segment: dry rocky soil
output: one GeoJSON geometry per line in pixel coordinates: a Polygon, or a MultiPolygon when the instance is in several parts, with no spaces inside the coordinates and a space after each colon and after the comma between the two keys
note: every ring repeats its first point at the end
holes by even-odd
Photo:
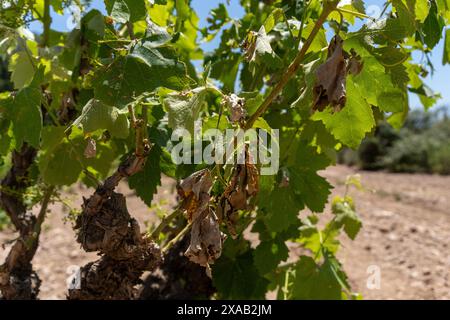
{"type": "MultiPolygon", "coordinates": [[[[345,180],[348,175],[359,173],[365,190],[361,191],[352,188],[349,194],[355,198],[358,213],[363,221],[363,228],[354,242],[342,236],[342,246],[338,255],[349,277],[353,290],[361,293],[364,299],[450,299],[450,177],[428,175],[394,174],[379,172],[359,172],[355,169],[342,166],[334,166],[321,173],[335,186],[332,196],[345,194],[345,180]],[[380,271],[380,286],[376,289],[366,283],[373,284],[371,276],[376,269],[380,271]]],[[[54,204],[44,226],[39,249],[33,263],[42,280],[40,299],[65,299],[66,281],[72,266],[82,265],[97,258],[95,253],[84,253],[74,239],[75,235],[69,222],[63,220],[67,215],[62,204],[54,204]]],[[[149,209],[122,184],[119,190],[127,196],[129,212],[138,219],[142,228],[155,221],[157,210],[169,210],[175,200],[173,194],[173,181],[165,178],[154,200],[155,206],[149,209]]],[[[63,197],[75,207],[80,206],[82,195],[88,196],[92,190],[76,188],[63,193],[63,197]]],[[[15,236],[11,230],[0,231],[0,261],[3,261],[15,236]]],[[[292,247],[295,257],[297,249],[292,247]]]]}

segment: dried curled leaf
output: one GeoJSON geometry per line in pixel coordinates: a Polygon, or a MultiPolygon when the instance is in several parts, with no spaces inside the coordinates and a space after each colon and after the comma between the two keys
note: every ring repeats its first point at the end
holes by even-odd
{"type": "Polygon", "coordinates": [[[249,209],[248,200],[259,192],[259,173],[257,168],[250,160],[250,156],[248,152],[246,152],[246,160],[245,164],[238,164],[235,168],[229,184],[219,202],[217,208],[217,212],[220,220],[224,220],[230,233],[233,238],[237,236],[235,226],[238,218],[237,211],[249,209]]]}
{"type": "Polygon", "coordinates": [[[289,187],[290,179],[289,174],[287,170],[281,170],[281,179],[279,185],[280,188],[285,188],[289,187]]]}
{"type": "Polygon", "coordinates": [[[356,53],[354,49],[351,49],[350,54],[350,58],[349,56],[348,61],[347,70],[349,74],[355,75],[359,74],[362,70],[363,66],[362,58],[356,53]]]}
{"type": "Polygon", "coordinates": [[[258,33],[254,31],[250,31],[242,44],[242,46],[244,53],[244,58],[249,62],[254,60],[255,59],[256,51],[256,42],[258,35],[258,33]]]}
{"type": "Polygon", "coordinates": [[[222,246],[224,239],[224,237],[219,228],[219,224],[217,216],[208,208],[201,213],[194,221],[192,225],[190,244],[185,254],[191,261],[205,267],[209,270],[209,265],[214,263],[214,261],[220,257],[222,250],[222,246]]]}
{"type": "Polygon", "coordinates": [[[363,65],[354,51],[350,55],[343,50],[343,41],[337,34],[331,41],[328,50],[328,56],[326,62],[317,68],[316,73],[317,80],[314,89],[314,101],[313,110],[323,111],[327,105],[331,105],[335,112],[339,111],[345,106],[346,100],[346,77],[348,73],[357,74],[361,71],[363,65]]]}
{"type": "Polygon", "coordinates": [[[183,201],[181,207],[186,213],[187,220],[192,224],[190,244],[185,254],[191,261],[207,268],[209,272],[209,264],[212,264],[221,255],[223,239],[222,233],[220,232],[218,219],[209,207],[210,198],[209,191],[212,185],[212,178],[209,170],[205,169],[194,173],[182,181],[178,188],[178,192],[183,201]]]}
{"type": "Polygon", "coordinates": [[[244,110],[245,100],[241,98],[234,94],[229,95],[231,96],[227,96],[227,95],[223,97],[223,102],[222,102],[227,108],[230,114],[230,119],[232,122],[236,122],[241,123],[245,118],[247,114],[245,108],[244,110]]]}
{"type": "Polygon", "coordinates": [[[202,212],[207,209],[209,204],[210,198],[209,191],[212,185],[212,178],[209,170],[205,169],[194,173],[182,181],[178,187],[178,193],[181,197],[182,201],[181,209],[186,211],[186,216],[189,222],[191,222],[202,212]]]}
{"type": "Polygon", "coordinates": [[[96,141],[93,139],[88,137],[86,147],[84,152],[84,156],[89,159],[90,158],[95,158],[97,149],[96,146],[96,141]]]}

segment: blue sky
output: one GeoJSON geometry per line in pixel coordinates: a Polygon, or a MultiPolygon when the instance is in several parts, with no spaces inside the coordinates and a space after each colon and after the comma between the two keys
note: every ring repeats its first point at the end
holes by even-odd
{"type": "MultiPolygon", "coordinates": [[[[442,66],[443,43],[442,39],[433,50],[430,56],[431,60],[435,67],[435,71],[433,75],[430,74],[425,81],[433,90],[441,93],[442,99],[438,101],[437,105],[450,105],[450,90],[447,89],[450,82],[450,65],[442,66]]],[[[230,5],[224,0],[192,0],[192,6],[197,13],[200,19],[200,27],[206,26],[206,18],[209,14],[210,10],[216,7],[220,3],[224,3],[228,9],[229,15],[233,18],[241,18],[245,12],[239,4],[239,0],[230,0],[230,5]]],[[[52,28],[59,31],[68,31],[71,24],[67,22],[70,16],[67,12],[64,16],[53,13],[52,12],[53,19],[52,28]]],[[[380,0],[370,0],[364,1],[366,5],[366,11],[368,15],[377,16],[382,9],[384,1],[380,0]]],[[[202,48],[206,51],[210,51],[218,45],[219,37],[211,42],[202,44],[202,48]]],[[[105,12],[103,0],[93,0],[91,7],[99,10],[105,12]]],[[[414,94],[410,94],[410,104],[413,108],[422,106],[417,98],[414,94]]],[[[36,22],[31,24],[30,29],[39,33],[42,28],[40,24],[36,22]]],[[[421,62],[423,58],[420,54],[413,56],[416,62],[421,62]]],[[[356,26],[357,28],[363,23],[359,22],[356,26]]]]}

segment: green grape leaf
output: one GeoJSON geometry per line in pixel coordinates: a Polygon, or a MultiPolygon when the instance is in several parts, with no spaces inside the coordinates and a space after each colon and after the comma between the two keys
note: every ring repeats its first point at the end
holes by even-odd
{"type": "Polygon", "coordinates": [[[313,105],[313,98],[314,87],[317,79],[316,72],[317,68],[321,65],[322,61],[318,59],[304,65],[303,70],[304,76],[302,80],[303,90],[298,97],[292,104],[292,108],[299,108],[300,112],[304,113],[308,116],[311,109],[313,105]]]}
{"type": "MultiPolygon", "coordinates": [[[[322,27],[318,32],[307,52],[319,52],[324,48],[328,47],[328,43],[326,37],[325,31],[322,27]]],[[[305,40],[310,35],[314,28],[315,22],[311,19],[306,26],[303,31],[302,36],[305,40]]]]}
{"type": "MultiPolygon", "coordinates": [[[[89,171],[97,177],[97,179],[105,179],[111,171],[112,166],[117,158],[117,152],[110,144],[99,141],[96,144],[96,157],[90,158],[82,157],[81,161],[86,168],[89,168],[89,171]]],[[[77,149],[77,153],[83,155],[86,147],[87,141],[80,135],[73,141],[76,145],[77,149]]]]}
{"type": "Polygon", "coordinates": [[[278,239],[274,239],[270,241],[264,241],[259,244],[256,248],[253,253],[254,257],[254,263],[260,274],[264,275],[274,270],[280,263],[288,258],[288,249],[284,241],[278,239]]]}
{"type": "Polygon", "coordinates": [[[385,72],[385,68],[373,57],[366,57],[362,60],[364,61],[364,66],[361,72],[356,76],[353,79],[360,89],[361,92],[364,92],[364,98],[369,104],[377,106],[383,111],[388,112],[399,112],[403,110],[404,105],[408,103],[406,92],[405,92],[399,88],[394,87],[390,76],[385,72]]]}
{"type": "Polygon", "coordinates": [[[290,171],[290,180],[295,190],[302,198],[304,203],[311,211],[316,212],[321,212],[323,211],[332,187],[326,180],[326,179],[320,176],[315,172],[310,170],[306,170],[300,167],[294,167],[294,169],[290,171]]]}
{"type": "MultiPolygon", "coordinates": [[[[11,128],[11,121],[7,118],[5,114],[6,110],[1,109],[2,105],[0,108],[0,156],[4,156],[8,154],[11,150],[12,146],[12,140],[13,142],[12,136],[13,136],[11,128]]],[[[1,104],[6,104],[6,101],[2,100],[0,100],[1,104]]]]}
{"type": "Polygon", "coordinates": [[[278,23],[284,19],[284,14],[282,9],[280,8],[276,8],[271,12],[264,22],[263,26],[264,26],[266,34],[267,33],[269,33],[275,26],[278,23]]]}
{"type": "Polygon", "coordinates": [[[145,92],[151,92],[160,87],[164,87],[175,90],[181,90],[187,88],[191,81],[186,74],[186,68],[184,64],[176,59],[171,49],[167,47],[163,47],[156,49],[144,43],[135,47],[132,53],[126,56],[117,58],[114,62],[98,71],[98,77],[95,78],[94,87],[95,97],[100,100],[109,105],[116,106],[122,108],[132,101],[138,96],[145,92]]]}
{"type": "Polygon", "coordinates": [[[430,48],[434,48],[442,37],[442,31],[445,24],[442,18],[438,15],[436,3],[431,1],[431,7],[428,15],[423,24],[424,40],[425,44],[430,48]]]}
{"type": "Polygon", "coordinates": [[[409,54],[403,50],[399,48],[391,46],[386,46],[388,47],[371,48],[370,52],[382,65],[386,67],[390,67],[401,64],[409,58],[409,54]]]}
{"type": "Polygon", "coordinates": [[[293,150],[293,157],[289,159],[288,165],[289,175],[289,184],[293,187],[295,191],[301,198],[303,203],[313,212],[319,212],[323,211],[332,187],[325,179],[317,174],[317,171],[326,168],[330,163],[330,159],[324,154],[318,154],[314,147],[309,146],[300,140],[296,147],[295,153],[293,150]]]}
{"type": "MultiPolygon", "coordinates": [[[[405,64],[399,64],[392,67],[390,67],[386,68],[389,73],[390,73],[392,82],[394,86],[404,90],[406,88],[407,88],[408,83],[410,80],[405,64]]],[[[409,107],[407,103],[406,107],[409,107]]]]}
{"type": "Polygon", "coordinates": [[[270,231],[275,232],[279,232],[285,230],[290,226],[294,224],[298,224],[300,222],[298,218],[299,211],[303,209],[304,205],[301,198],[296,194],[291,185],[287,186],[275,186],[272,191],[267,194],[260,192],[259,198],[260,200],[260,205],[266,213],[264,217],[265,224],[270,231]]]}
{"type": "MultiPolygon", "coordinates": [[[[408,62],[409,54],[403,49],[395,47],[390,45],[385,47],[378,47],[374,48],[370,42],[368,42],[366,37],[362,37],[356,33],[356,35],[350,37],[345,40],[344,45],[345,50],[349,52],[355,50],[363,59],[363,68],[360,74],[354,77],[358,79],[366,78],[370,72],[376,72],[377,77],[372,77],[378,79],[378,76],[386,78],[381,72],[386,73],[390,75],[391,81],[383,82],[383,85],[378,88],[377,92],[384,91],[392,91],[392,86],[400,89],[405,92],[409,79],[406,68],[409,64],[408,62]],[[376,57],[376,62],[372,59],[376,57]]],[[[373,87],[369,92],[373,90],[373,87]]]]}
{"type": "Polygon", "coordinates": [[[343,288],[348,287],[345,275],[340,269],[340,265],[334,257],[327,256],[323,264],[319,265],[310,257],[306,256],[301,256],[295,268],[295,278],[292,289],[292,299],[311,300],[338,300],[342,299],[342,292],[343,288]]]}
{"type": "Polygon", "coordinates": [[[29,86],[22,89],[17,93],[13,100],[9,114],[13,123],[13,131],[16,142],[16,148],[20,148],[24,142],[28,142],[32,147],[39,148],[42,127],[41,98],[41,92],[39,88],[29,86]]]}
{"type": "Polygon", "coordinates": [[[388,18],[386,22],[386,34],[390,39],[395,40],[401,40],[406,37],[412,35],[415,31],[415,15],[414,8],[410,8],[405,4],[403,0],[391,0],[392,5],[395,9],[397,17],[395,18],[388,18]]]}
{"type": "Polygon", "coordinates": [[[115,21],[119,23],[125,23],[130,20],[130,12],[125,0],[115,0],[111,1],[107,1],[107,3],[111,5],[107,6],[108,12],[115,21]]]}
{"type": "Polygon", "coordinates": [[[450,21],[450,1],[448,0],[437,0],[438,11],[440,15],[446,19],[446,21],[450,21]]]}
{"type": "Polygon", "coordinates": [[[70,185],[77,182],[84,167],[90,169],[89,171],[100,179],[106,178],[110,172],[113,163],[117,156],[114,150],[108,144],[101,142],[96,142],[96,157],[87,159],[83,155],[86,146],[86,142],[81,131],[75,127],[72,130],[70,143],[65,137],[65,127],[46,126],[43,130],[41,152],[38,159],[38,166],[43,179],[46,183],[59,186],[70,185]]]}
{"type": "Polygon", "coordinates": [[[109,15],[115,20],[120,23],[126,23],[127,21],[134,22],[145,19],[146,13],[146,8],[144,0],[105,0],[106,9],[109,15]]]}
{"type": "Polygon", "coordinates": [[[81,116],[74,121],[73,125],[82,127],[85,134],[89,134],[98,130],[108,130],[111,135],[120,138],[127,138],[129,134],[129,122],[126,114],[120,113],[118,109],[114,107],[108,106],[97,100],[92,99],[84,106],[81,116]]]}
{"type": "Polygon", "coordinates": [[[235,88],[235,84],[241,60],[241,56],[236,53],[232,52],[227,54],[218,61],[211,61],[212,65],[211,66],[211,72],[210,77],[221,81],[224,85],[223,91],[229,91],[233,92],[235,88]]]}
{"type": "Polygon", "coordinates": [[[226,117],[224,116],[219,117],[218,113],[203,119],[202,125],[202,129],[203,133],[210,129],[216,129],[216,127],[220,130],[225,130],[230,127],[230,125],[226,117]]]}
{"type": "Polygon", "coordinates": [[[24,51],[20,51],[12,55],[8,68],[11,73],[11,80],[14,84],[14,89],[20,89],[30,84],[32,80],[35,73],[34,64],[34,60],[31,55],[24,51]]]}
{"type": "Polygon", "coordinates": [[[409,108],[408,110],[407,108],[400,112],[394,113],[387,119],[387,120],[390,125],[397,129],[400,129],[404,123],[408,114],[409,108]]]}
{"type": "Polygon", "coordinates": [[[272,129],[265,119],[261,117],[259,117],[254,123],[252,127],[262,129],[267,132],[270,133],[272,129]]]}
{"type": "Polygon", "coordinates": [[[55,149],[53,153],[45,155],[47,156],[41,159],[40,164],[41,162],[40,172],[44,181],[51,185],[71,185],[77,181],[82,170],[82,168],[80,164],[72,154],[67,144],[64,144],[60,147],[55,149]]]}
{"type": "Polygon", "coordinates": [[[171,40],[172,38],[165,27],[162,27],[153,22],[154,21],[149,20],[147,24],[146,32],[144,37],[144,41],[148,47],[155,47],[153,48],[159,47],[165,44],[171,40]]]}
{"type": "Polygon", "coordinates": [[[349,76],[347,80],[347,101],[345,106],[340,112],[332,113],[330,108],[328,108],[322,112],[317,112],[312,116],[313,120],[321,120],[336,139],[352,148],[357,148],[366,134],[371,131],[375,124],[373,113],[370,106],[365,100],[359,89],[349,76]]]}
{"type": "Polygon", "coordinates": [[[249,249],[242,254],[237,255],[233,258],[224,255],[216,261],[212,268],[213,282],[214,287],[217,289],[221,299],[264,299],[268,282],[269,281],[260,276],[258,271],[254,264],[253,257],[253,250],[249,249]]]}
{"type": "Polygon", "coordinates": [[[352,199],[336,197],[333,201],[332,208],[332,214],[336,215],[335,224],[337,228],[341,228],[343,226],[345,232],[353,241],[358,233],[362,226],[362,222],[357,215],[352,201],[350,200],[352,199]]]}
{"type": "Polygon", "coordinates": [[[177,13],[177,18],[183,20],[188,19],[190,15],[191,10],[187,1],[188,0],[177,0],[179,1],[175,1],[175,6],[177,13]]]}
{"type": "Polygon", "coordinates": [[[93,43],[103,38],[105,33],[105,27],[104,16],[100,11],[96,10],[91,10],[82,18],[81,22],[83,33],[83,37],[90,41],[93,43]]]}
{"type": "Polygon", "coordinates": [[[194,123],[198,117],[201,109],[204,104],[207,91],[204,87],[199,87],[188,93],[173,93],[168,95],[164,100],[164,105],[168,113],[168,121],[169,127],[175,130],[178,129],[187,129],[192,135],[194,132],[194,123]]]}
{"type": "Polygon", "coordinates": [[[133,176],[129,177],[128,182],[130,188],[136,191],[136,195],[144,201],[147,206],[151,206],[152,199],[157,190],[157,187],[161,185],[161,170],[160,159],[162,152],[159,146],[154,145],[151,150],[147,158],[144,168],[139,172],[133,176]]]}
{"type": "Polygon", "coordinates": [[[422,83],[418,88],[409,88],[409,91],[417,94],[422,104],[426,110],[435,105],[437,101],[441,98],[440,94],[433,91],[430,87],[425,84],[422,83]]]}
{"type": "Polygon", "coordinates": [[[229,17],[228,12],[226,7],[223,3],[219,3],[218,7],[213,9],[210,11],[210,15],[212,19],[208,19],[209,24],[207,29],[210,31],[218,30],[222,27],[223,27],[226,22],[229,21],[229,17]]]}
{"type": "MultiPolygon", "coordinates": [[[[281,181],[277,182],[272,178],[270,179],[263,176],[261,180],[264,181],[264,188],[260,189],[259,202],[259,207],[265,213],[264,218],[265,223],[270,231],[275,232],[279,232],[287,229],[292,225],[299,224],[298,214],[306,205],[312,212],[319,212],[323,211],[332,187],[324,178],[320,176],[315,172],[324,168],[330,164],[330,159],[323,154],[318,154],[314,147],[308,146],[302,142],[292,143],[291,148],[289,152],[292,156],[287,159],[287,166],[280,170],[282,176],[281,181]]],[[[284,152],[282,146],[281,151],[284,152]]]]}
{"type": "Polygon", "coordinates": [[[43,150],[38,159],[38,166],[42,177],[45,182],[51,185],[70,185],[76,182],[81,174],[82,168],[80,163],[76,159],[76,155],[72,154],[77,151],[72,150],[68,143],[63,141],[65,134],[65,127],[60,127],[46,126],[42,132],[42,150],[43,150]]]}
{"type": "Polygon", "coordinates": [[[338,250],[339,246],[339,242],[336,238],[339,233],[337,229],[325,229],[324,231],[320,231],[317,226],[309,225],[305,225],[300,228],[300,237],[296,240],[302,244],[304,248],[311,250],[312,254],[316,256],[320,256],[322,248],[323,248],[332,253],[334,253],[338,250]]]}
{"type": "Polygon", "coordinates": [[[418,21],[423,23],[427,17],[430,9],[429,2],[428,0],[416,0],[415,3],[415,14],[416,18],[418,21]]]}
{"type": "Polygon", "coordinates": [[[171,155],[165,148],[161,148],[161,153],[160,162],[161,172],[165,175],[172,178],[176,178],[176,174],[177,166],[173,163],[171,155]]]}

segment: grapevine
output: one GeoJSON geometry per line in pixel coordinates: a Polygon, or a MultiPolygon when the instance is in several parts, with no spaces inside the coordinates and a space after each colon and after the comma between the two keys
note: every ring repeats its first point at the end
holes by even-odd
{"type": "Polygon", "coordinates": [[[279,299],[358,299],[362,296],[352,290],[346,274],[336,255],[343,236],[355,240],[363,225],[351,196],[353,187],[362,187],[356,176],[346,180],[346,193],[330,199],[332,186],[319,172],[336,163],[337,154],[343,147],[357,148],[365,136],[372,134],[378,123],[385,120],[395,128],[400,128],[409,112],[408,93],[418,94],[426,109],[435,103],[437,97],[424,82],[427,72],[434,70],[428,56],[445,34],[444,64],[450,61],[447,25],[450,21],[450,2],[442,0],[392,0],[385,2],[381,15],[373,18],[365,12],[367,1],[309,0],[240,0],[244,13],[240,20],[231,16],[223,2],[210,12],[205,26],[200,26],[198,14],[190,0],[99,0],[103,10],[91,9],[89,1],[54,0],[12,0],[0,7],[0,66],[7,62],[8,80],[0,92],[0,163],[4,166],[0,190],[0,205],[19,234],[0,268],[0,299],[38,299],[41,281],[32,264],[47,211],[57,202],[67,206],[61,195],[67,187],[87,186],[92,194],[70,213],[81,250],[99,253],[98,259],[81,267],[80,286],[68,288],[68,299],[158,299],[181,298],[262,299],[274,291],[279,299]],[[178,203],[148,230],[143,230],[127,207],[127,197],[116,189],[126,183],[142,201],[142,206],[150,207],[163,175],[173,180],[178,203]],[[75,29],[63,33],[53,29],[52,12],[59,15],[76,6],[83,14],[75,29]],[[291,247],[300,247],[303,253],[293,260],[289,255],[291,247]],[[27,28],[37,21],[42,27],[42,32],[34,34],[27,28]],[[217,42],[216,49],[207,52],[200,43],[217,42]],[[412,55],[420,51],[424,58],[418,63],[412,55]],[[225,132],[233,132],[230,139],[223,139],[225,132]]]}

